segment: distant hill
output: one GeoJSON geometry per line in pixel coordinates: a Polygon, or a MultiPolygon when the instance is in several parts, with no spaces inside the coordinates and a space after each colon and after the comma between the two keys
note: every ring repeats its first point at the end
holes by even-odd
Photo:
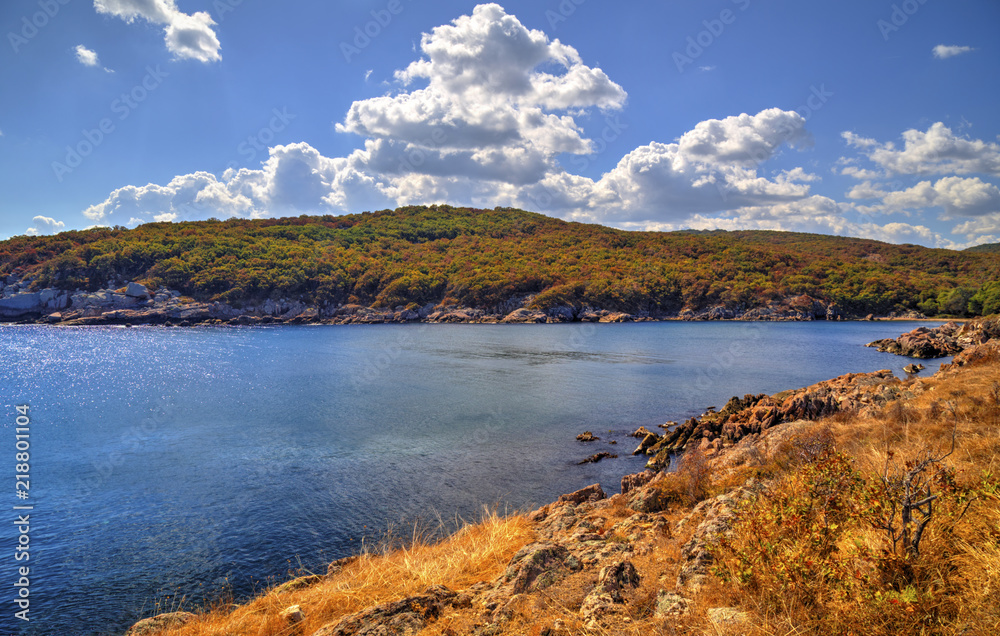
{"type": "Polygon", "coordinates": [[[766,231],[712,232],[629,232],[598,225],[574,223],[510,208],[483,210],[436,206],[412,207],[343,216],[302,216],[294,218],[144,224],[132,230],[119,227],[65,232],[52,236],[16,237],[0,243],[0,276],[32,281],[32,287],[93,290],[138,280],[152,287],[166,286],[202,301],[218,300],[237,306],[270,298],[288,298],[323,306],[345,303],[382,307],[445,304],[491,309],[517,298],[533,296],[529,306],[539,309],[568,305],[657,314],[718,305],[743,309],[802,295],[838,305],[853,315],[908,310],[964,312],[968,299],[992,281],[1000,280],[1000,258],[983,250],[954,251],[822,235],[766,231]]]}
{"type": "Polygon", "coordinates": [[[995,243],[991,244],[985,244],[972,247],[965,250],[966,252],[981,253],[1000,253],[1000,243],[995,243]]]}

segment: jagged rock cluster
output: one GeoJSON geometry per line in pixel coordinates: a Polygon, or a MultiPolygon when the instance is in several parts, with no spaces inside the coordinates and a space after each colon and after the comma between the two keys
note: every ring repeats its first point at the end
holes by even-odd
{"type": "Polygon", "coordinates": [[[954,355],[970,347],[984,343],[1000,336],[1000,318],[994,317],[965,323],[950,322],[935,328],[920,327],[898,337],[878,340],[867,344],[868,347],[875,347],[880,351],[909,357],[926,359],[954,355]]]}
{"type": "Polygon", "coordinates": [[[813,420],[842,411],[858,411],[879,407],[901,395],[901,383],[889,369],[868,373],[848,374],[801,389],[770,395],[763,394],[732,398],[720,412],[708,412],[699,418],[691,418],[661,436],[650,432],[634,453],[652,456],[647,466],[657,470],[669,467],[671,457],[691,447],[697,447],[709,455],[717,453],[724,447],[732,445],[749,436],[756,435],[781,423],[799,420],[813,420]]]}

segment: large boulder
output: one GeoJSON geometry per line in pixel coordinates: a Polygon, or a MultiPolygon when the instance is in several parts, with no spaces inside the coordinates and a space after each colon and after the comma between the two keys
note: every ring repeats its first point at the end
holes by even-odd
{"type": "Polygon", "coordinates": [[[582,603],[580,613],[582,618],[587,622],[588,628],[595,629],[599,626],[598,619],[602,616],[619,611],[619,606],[625,602],[624,591],[637,588],[640,583],[640,578],[635,568],[631,562],[626,560],[615,562],[601,569],[598,578],[598,582],[582,603]]]}
{"type": "Polygon", "coordinates": [[[550,322],[570,322],[574,321],[576,315],[574,309],[569,306],[559,306],[550,308],[546,312],[550,322]]]}
{"type": "Polygon", "coordinates": [[[640,473],[625,475],[621,481],[621,491],[622,495],[627,495],[632,491],[646,485],[658,474],[648,469],[640,473]]]}
{"type": "Polygon", "coordinates": [[[129,282],[126,288],[125,295],[132,298],[145,299],[149,297],[149,291],[144,285],[134,282],[129,282]]]}
{"type": "Polygon", "coordinates": [[[622,603],[624,599],[622,594],[625,590],[638,588],[640,584],[640,576],[632,563],[626,560],[607,565],[600,571],[597,584],[591,593],[607,594],[617,603],[622,603]]]}
{"type": "Polygon", "coordinates": [[[600,317],[598,322],[605,323],[616,323],[631,322],[635,319],[632,315],[621,312],[612,312],[600,317]]]}
{"type": "MultiPolygon", "coordinates": [[[[667,473],[660,473],[641,486],[631,489],[628,494],[628,506],[635,511],[642,513],[656,513],[669,509],[670,499],[668,494],[662,487],[661,483],[667,473]]],[[[654,472],[648,470],[641,474],[654,472]]]]}
{"type": "Polygon", "coordinates": [[[0,299],[0,317],[17,317],[32,314],[41,313],[44,307],[40,293],[20,293],[10,297],[0,299]]]}
{"type": "Polygon", "coordinates": [[[595,483],[572,493],[566,494],[559,497],[557,503],[572,503],[574,504],[591,503],[605,499],[606,495],[599,483],[595,483]]]}
{"type": "Polygon", "coordinates": [[[700,589],[708,578],[709,567],[714,563],[712,548],[719,540],[730,535],[738,504],[745,499],[756,496],[764,490],[758,482],[751,482],[733,491],[699,503],[695,508],[692,514],[704,513],[705,517],[681,551],[681,566],[677,579],[677,590],[686,590],[693,593],[700,589]]]}
{"type": "Polygon", "coordinates": [[[520,308],[506,315],[501,322],[506,323],[542,323],[547,322],[548,316],[543,312],[529,310],[525,308],[520,308]]]}
{"type": "Polygon", "coordinates": [[[510,594],[519,594],[548,587],[572,572],[579,571],[582,567],[581,562],[563,546],[552,543],[533,543],[522,548],[512,559],[498,587],[510,587],[510,594]]]}
{"type": "Polygon", "coordinates": [[[336,622],[323,626],[311,636],[410,636],[418,633],[432,620],[438,617],[444,608],[455,601],[457,594],[442,586],[436,586],[429,589],[423,594],[376,606],[346,617],[336,622]]]}
{"type": "Polygon", "coordinates": [[[894,339],[890,338],[878,340],[867,344],[868,347],[874,347],[881,351],[909,357],[925,359],[943,357],[961,352],[962,348],[955,337],[961,326],[957,323],[952,322],[934,329],[919,327],[894,339]]]}
{"type": "Polygon", "coordinates": [[[941,364],[941,371],[948,373],[953,372],[958,368],[969,365],[976,365],[986,363],[993,361],[1000,360],[1000,340],[992,340],[986,343],[969,347],[959,354],[954,357],[951,364],[941,364]]]}

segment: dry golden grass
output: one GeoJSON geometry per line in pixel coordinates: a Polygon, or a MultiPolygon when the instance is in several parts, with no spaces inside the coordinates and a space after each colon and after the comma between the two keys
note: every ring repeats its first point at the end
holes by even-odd
{"type": "Polygon", "coordinates": [[[832,419],[830,424],[838,447],[854,457],[862,470],[880,471],[885,463],[887,451],[891,449],[897,457],[910,457],[928,451],[948,451],[953,431],[956,439],[956,453],[949,458],[949,463],[961,471],[983,471],[1000,472],[1000,365],[994,363],[965,369],[954,375],[909,381],[908,386],[919,382],[929,389],[910,399],[892,403],[876,416],[832,419]]]}
{"type": "Polygon", "coordinates": [[[443,541],[433,542],[416,535],[409,546],[391,551],[375,551],[364,554],[335,575],[305,589],[289,592],[270,591],[230,612],[219,609],[207,611],[186,625],[162,632],[163,636],[288,636],[295,634],[310,634],[330,622],[372,606],[421,593],[432,585],[443,585],[454,590],[461,590],[481,581],[490,581],[500,575],[514,554],[535,538],[529,523],[523,516],[502,517],[490,510],[478,523],[467,525],[443,541]],[[291,629],[278,614],[292,605],[300,605],[306,621],[291,629]]]}
{"type": "MultiPolygon", "coordinates": [[[[781,567],[787,556],[774,563],[756,561],[748,584],[729,587],[727,601],[751,613],[754,618],[743,634],[898,634],[1000,634],[1000,479],[1000,365],[992,362],[949,375],[908,382],[908,388],[926,388],[866,416],[837,416],[815,423],[813,430],[828,428],[838,450],[847,456],[858,475],[875,485],[885,472],[900,474],[907,462],[933,456],[954,473],[954,483],[968,498],[955,498],[945,482],[935,483],[935,513],[922,539],[919,556],[892,554],[886,531],[872,528],[862,508],[838,521],[842,535],[832,552],[815,552],[815,560],[844,575],[803,595],[785,592],[800,589],[795,573],[781,567]],[[860,578],[846,587],[840,582],[853,575],[860,578]]],[[[773,519],[773,509],[759,507],[749,512],[757,525],[737,526],[733,543],[753,556],[758,533],[765,531],[779,537],[790,510],[773,519]]],[[[780,455],[766,467],[778,495],[803,488],[800,468],[780,455]]],[[[825,533],[813,525],[811,539],[795,549],[808,557],[825,533]]],[[[794,545],[799,536],[782,537],[782,545],[794,545]]],[[[812,574],[801,579],[808,589],[812,574]]],[[[862,489],[857,501],[868,502],[862,489]]]]}

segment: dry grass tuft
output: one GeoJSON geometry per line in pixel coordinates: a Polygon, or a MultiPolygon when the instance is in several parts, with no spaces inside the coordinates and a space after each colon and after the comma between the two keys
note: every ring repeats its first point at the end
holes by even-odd
{"type": "Polygon", "coordinates": [[[446,539],[435,542],[427,539],[427,535],[415,534],[407,547],[393,550],[379,549],[367,552],[335,574],[308,588],[291,592],[278,592],[274,589],[230,612],[219,608],[206,611],[185,626],[162,632],[163,636],[287,636],[294,634],[310,634],[328,623],[371,606],[419,594],[434,585],[443,585],[454,590],[461,590],[481,581],[491,581],[501,574],[514,553],[535,539],[529,523],[523,516],[502,517],[494,511],[486,511],[479,522],[467,525],[446,539]],[[293,630],[278,614],[291,605],[300,605],[306,620],[293,630]]]}

